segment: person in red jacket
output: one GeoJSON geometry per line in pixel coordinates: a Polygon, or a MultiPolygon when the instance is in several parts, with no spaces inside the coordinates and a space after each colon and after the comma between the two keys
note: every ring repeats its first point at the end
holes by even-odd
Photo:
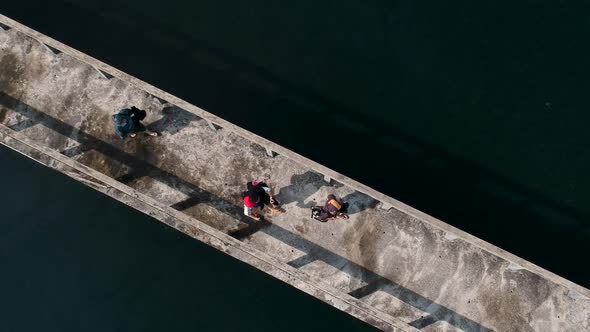
{"type": "Polygon", "coordinates": [[[243,193],[244,215],[245,215],[257,221],[261,219],[260,213],[254,213],[253,210],[258,207],[261,211],[266,204],[272,211],[282,212],[279,202],[273,197],[272,190],[265,182],[252,181],[247,183],[247,188],[248,190],[243,193]]]}

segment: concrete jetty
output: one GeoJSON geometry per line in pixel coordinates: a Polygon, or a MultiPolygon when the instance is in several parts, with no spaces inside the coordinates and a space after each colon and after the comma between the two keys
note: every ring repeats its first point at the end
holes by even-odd
{"type": "Polygon", "coordinates": [[[590,331],[590,290],[584,288],[306,158],[230,123],[193,105],[14,21],[0,14],[0,142],[24,155],[79,181],[239,260],[249,264],[355,317],[386,331],[590,331]],[[254,222],[242,215],[241,194],[249,180],[263,179],[272,185],[287,213],[269,216],[267,222],[254,222]],[[122,140],[114,134],[111,115],[120,109],[133,105],[146,110],[148,128],[162,133],[161,137],[142,137],[122,140]],[[350,219],[321,223],[310,218],[310,206],[323,203],[329,193],[337,194],[349,203],[350,219]]]}

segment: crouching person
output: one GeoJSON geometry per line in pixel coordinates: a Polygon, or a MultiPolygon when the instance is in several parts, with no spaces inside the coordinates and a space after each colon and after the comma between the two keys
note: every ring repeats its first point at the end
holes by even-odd
{"type": "Polygon", "coordinates": [[[350,217],[344,213],[345,207],[347,204],[342,202],[336,195],[330,194],[327,199],[327,201],[324,206],[314,206],[311,208],[312,212],[312,218],[317,220],[321,222],[326,222],[330,220],[343,219],[347,219],[350,217]]]}
{"type": "Polygon", "coordinates": [[[158,134],[147,129],[141,122],[146,116],[146,112],[143,110],[141,110],[134,106],[130,108],[126,108],[121,110],[117,113],[111,116],[114,122],[114,131],[118,134],[120,138],[124,139],[128,136],[132,138],[136,136],[138,132],[143,132],[148,135],[153,136],[158,136],[158,134]]]}
{"type": "Polygon", "coordinates": [[[243,192],[244,215],[245,215],[257,221],[263,217],[258,213],[253,211],[256,209],[262,210],[267,205],[272,211],[279,212],[283,212],[278,201],[274,198],[270,186],[263,182],[252,181],[247,183],[247,191],[243,192]]]}

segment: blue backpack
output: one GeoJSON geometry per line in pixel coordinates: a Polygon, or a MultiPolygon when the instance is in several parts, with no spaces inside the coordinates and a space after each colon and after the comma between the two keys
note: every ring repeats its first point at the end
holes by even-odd
{"type": "Polygon", "coordinates": [[[129,133],[133,132],[134,125],[131,118],[131,112],[127,109],[123,109],[116,114],[112,115],[112,118],[114,122],[114,130],[121,138],[125,138],[129,133]]]}

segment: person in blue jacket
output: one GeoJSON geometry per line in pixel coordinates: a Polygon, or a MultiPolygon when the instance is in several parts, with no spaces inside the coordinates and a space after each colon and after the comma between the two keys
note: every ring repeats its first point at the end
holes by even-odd
{"type": "Polygon", "coordinates": [[[153,136],[159,136],[156,132],[149,131],[140,121],[146,117],[146,112],[143,110],[141,110],[134,106],[130,108],[126,108],[121,110],[116,114],[113,115],[112,118],[114,122],[114,129],[117,134],[123,139],[128,136],[132,138],[136,136],[138,132],[144,132],[148,135],[153,136]]]}

